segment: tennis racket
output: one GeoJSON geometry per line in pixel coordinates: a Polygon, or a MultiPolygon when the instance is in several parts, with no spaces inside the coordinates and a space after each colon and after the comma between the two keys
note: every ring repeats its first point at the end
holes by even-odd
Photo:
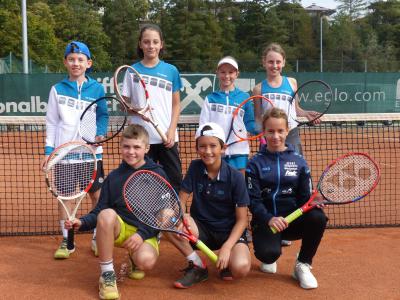
{"type": "Polygon", "coordinates": [[[254,118],[254,111],[256,107],[271,108],[274,106],[273,102],[264,96],[260,95],[256,95],[248,98],[241,103],[233,112],[231,124],[226,143],[228,147],[234,144],[245,141],[255,140],[260,138],[263,134],[262,130],[260,124],[259,126],[260,121],[256,122],[255,121],[256,127],[249,130],[247,130],[244,118],[246,114],[247,115],[254,118]],[[233,131],[234,135],[231,135],[233,131]]]}
{"type": "MultiPolygon", "coordinates": [[[[96,177],[97,167],[97,163],[96,156],[91,146],[81,142],[69,142],[58,147],[52,152],[48,158],[44,167],[46,183],[50,191],[57,199],[61,204],[66,213],[69,220],[73,221],[82,200],[90,189],[96,177]]],[[[68,251],[74,249],[74,229],[68,231],[67,247],[68,251]]]]}
{"type": "Polygon", "coordinates": [[[127,119],[127,107],[116,97],[105,96],[93,101],[83,112],[80,118],[79,131],[80,135],[85,142],[91,145],[95,144],[96,145],[107,141],[115,137],[125,126],[127,119]]]}
{"type": "Polygon", "coordinates": [[[142,117],[142,119],[148,122],[153,126],[164,142],[166,142],[167,138],[165,134],[161,129],[154,116],[153,116],[150,98],[145,81],[142,77],[140,73],[131,66],[124,65],[119,67],[118,67],[114,74],[114,90],[116,95],[126,106],[129,111],[142,117]]]}
{"type": "Polygon", "coordinates": [[[306,124],[310,125],[321,118],[329,109],[332,103],[333,97],[333,93],[329,84],[321,80],[310,80],[299,86],[293,97],[290,101],[288,116],[300,125],[304,125],[306,124]]]}
{"type": "Polygon", "coordinates": [[[183,216],[183,212],[181,207],[179,198],[172,186],[161,176],[151,171],[146,170],[142,170],[134,173],[130,176],[124,185],[123,190],[123,196],[126,203],[127,207],[138,220],[147,225],[157,230],[170,232],[178,234],[186,238],[207,256],[211,261],[215,263],[219,257],[201,241],[191,233],[183,216]],[[180,231],[175,228],[182,222],[186,231],[180,231]]]}
{"type": "MultiPolygon", "coordinates": [[[[317,188],[313,193],[308,201],[301,207],[286,217],[285,218],[286,222],[290,223],[302,215],[320,204],[345,204],[354,202],[362,199],[374,190],[378,183],[380,178],[380,169],[376,162],[367,154],[354,152],[343,155],[332,162],[325,168],[318,182],[317,188]],[[321,194],[322,198],[316,199],[318,192],[321,194]]],[[[271,227],[272,232],[276,234],[277,230],[273,227],[271,227]]]]}

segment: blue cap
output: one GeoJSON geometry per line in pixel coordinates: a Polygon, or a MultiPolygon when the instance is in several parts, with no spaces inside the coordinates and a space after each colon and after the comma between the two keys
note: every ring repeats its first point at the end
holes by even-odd
{"type": "Polygon", "coordinates": [[[66,47],[64,57],[67,57],[68,54],[73,53],[80,53],[84,54],[89,58],[87,59],[91,59],[91,55],[89,49],[86,44],[76,41],[71,41],[66,47]]]}

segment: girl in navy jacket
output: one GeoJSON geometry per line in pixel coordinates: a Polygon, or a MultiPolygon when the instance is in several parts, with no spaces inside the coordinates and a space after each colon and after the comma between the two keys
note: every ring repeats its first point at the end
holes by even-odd
{"type": "Polygon", "coordinates": [[[275,273],[277,269],[276,261],[281,256],[281,240],[303,240],[295,265],[293,277],[300,282],[301,287],[308,289],[318,287],[317,281],[311,272],[311,264],[325,230],[327,219],[322,209],[318,208],[310,211],[294,221],[289,225],[283,218],[305,203],[312,194],[312,186],[310,170],[304,158],[293,149],[292,145],[285,144],[288,133],[288,119],[286,113],[278,108],[273,108],[264,115],[262,122],[263,129],[267,144],[250,161],[246,170],[246,179],[251,203],[253,239],[255,255],[262,263],[260,268],[262,272],[275,273]],[[274,227],[278,230],[278,234],[273,234],[270,227],[274,227]]]}

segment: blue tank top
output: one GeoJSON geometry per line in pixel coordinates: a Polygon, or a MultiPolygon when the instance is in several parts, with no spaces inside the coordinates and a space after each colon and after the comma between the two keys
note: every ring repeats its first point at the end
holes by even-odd
{"type": "MultiPolygon", "coordinates": [[[[282,84],[278,87],[271,87],[266,79],[261,82],[261,94],[269,99],[273,102],[275,106],[284,110],[288,116],[289,128],[291,129],[297,126],[296,118],[296,114],[295,105],[291,105],[294,94],[295,93],[291,86],[287,77],[282,75],[282,84]]],[[[264,112],[266,108],[263,108],[263,112],[264,112]]]]}

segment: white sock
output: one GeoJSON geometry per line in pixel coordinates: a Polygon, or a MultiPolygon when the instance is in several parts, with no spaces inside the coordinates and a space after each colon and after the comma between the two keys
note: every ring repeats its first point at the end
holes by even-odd
{"type": "Polygon", "coordinates": [[[68,235],[68,231],[69,230],[65,229],[64,224],[65,224],[65,220],[60,220],[60,227],[62,232],[63,238],[67,239],[68,235]]]}
{"type": "Polygon", "coordinates": [[[113,271],[114,273],[114,269],[113,260],[109,260],[111,261],[104,262],[100,262],[101,274],[106,273],[104,272],[113,271]]]}
{"type": "Polygon", "coordinates": [[[96,240],[96,227],[93,232],[93,236],[92,239],[95,240],[96,240]]]}
{"type": "Polygon", "coordinates": [[[194,250],[191,254],[186,257],[188,261],[193,261],[194,265],[199,266],[197,267],[205,268],[205,265],[199,255],[198,255],[194,250]]]}

